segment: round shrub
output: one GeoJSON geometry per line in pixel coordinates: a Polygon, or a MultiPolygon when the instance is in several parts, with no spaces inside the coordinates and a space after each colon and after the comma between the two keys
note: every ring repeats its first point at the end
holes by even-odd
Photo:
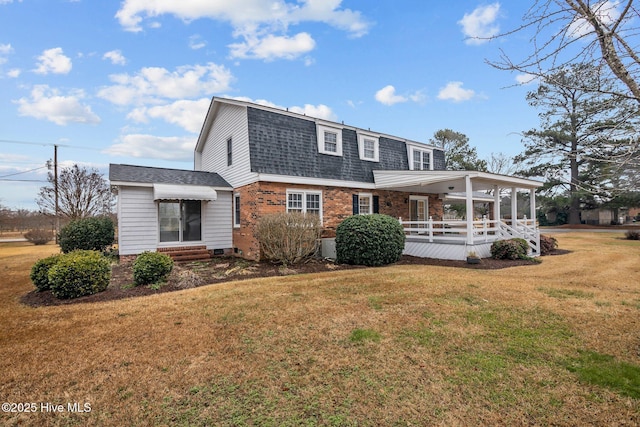
{"type": "Polygon", "coordinates": [[[139,255],[133,263],[133,269],[134,283],[137,285],[141,285],[157,283],[166,280],[167,275],[172,271],[173,265],[173,260],[168,255],[157,252],[150,252],[146,251],[139,255]]]}
{"type": "Polygon", "coordinates": [[[49,269],[48,277],[51,291],[54,296],[61,299],[68,299],[97,293],[105,290],[109,284],[111,273],[110,262],[97,251],[91,251],[79,250],[70,252],[59,257],[58,262],[49,269]]]}
{"type": "Polygon", "coordinates": [[[545,256],[543,255],[548,255],[556,249],[558,248],[558,244],[557,240],[553,237],[545,235],[540,235],[540,255],[545,256]]]}
{"type": "Polygon", "coordinates": [[[493,243],[490,250],[493,259],[508,259],[512,260],[521,259],[526,259],[529,246],[526,240],[521,238],[512,238],[512,239],[497,241],[493,243]]]}
{"type": "Polygon", "coordinates": [[[115,229],[113,221],[107,217],[91,217],[72,221],[66,226],[61,229],[59,237],[59,243],[63,252],[66,253],[76,250],[92,250],[101,252],[114,243],[115,237],[115,229]]]}
{"type": "Polygon", "coordinates": [[[44,245],[53,239],[53,235],[52,231],[44,229],[34,229],[27,232],[23,235],[26,240],[35,245],[44,245]]]}
{"type": "Polygon", "coordinates": [[[43,259],[38,260],[33,266],[31,270],[30,276],[31,280],[38,290],[39,291],[44,291],[50,288],[48,275],[51,267],[55,265],[58,261],[61,255],[57,254],[43,259]]]}
{"type": "Polygon", "coordinates": [[[337,228],[335,238],[337,262],[356,265],[379,266],[397,262],[400,258],[404,249],[405,239],[404,229],[398,220],[390,216],[381,214],[374,214],[370,215],[354,215],[341,222],[337,228]]]}

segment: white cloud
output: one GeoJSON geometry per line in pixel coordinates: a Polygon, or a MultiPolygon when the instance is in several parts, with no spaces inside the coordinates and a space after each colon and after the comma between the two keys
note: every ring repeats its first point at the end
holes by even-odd
{"type": "MultiPolygon", "coordinates": [[[[8,4],[13,2],[13,0],[0,0],[0,4],[8,4]]],[[[18,2],[22,2],[22,0],[17,0],[18,2]]]]}
{"type": "Polygon", "coordinates": [[[107,148],[103,153],[118,156],[160,159],[166,160],[185,161],[192,160],[193,156],[193,150],[196,142],[195,137],[162,137],[145,134],[129,134],[121,137],[120,142],[107,148]]]}
{"type": "Polygon", "coordinates": [[[72,68],[71,59],[64,55],[62,48],[58,47],[59,48],[54,48],[43,51],[42,55],[37,58],[39,62],[36,69],[33,71],[39,74],[47,74],[51,73],[58,74],[66,74],[70,72],[72,68]]]}
{"type": "Polygon", "coordinates": [[[526,85],[534,83],[538,80],[538,77],[532,74],[526,73],[522,73],[515,76],[515,78],[516,82],[521,85],[526,85]]]}
{"type": "Polygon", "coordinates": [[[237,43],[229,45],[232,58],[245,58],[262,59],[268,61],[276,59],[294,59],[311,51],[315,48],[315,42],[311,36],[305,32],[301,32],[292,37],[268,35],[261,39],[253,36],[247,36],[244,43],[237,43]]]}
{"type": "Polygon", "coordinates": [[[12,69],[7,72],[7,76],[11,78],[16,78],[20,76],[21,72],[21,70],[19,69],[12,69]]]}
{"type": "Polygon", "coordinates": [[[207,43],[202,40],[201,36],[197,35],[193,35],[189,37],[189,47],[194,50],[197,50],[205,47],[207,43]]]}
{"type": "Polygon", "coordinates": [[[391,85],[388,85],[383,88],[377,91],[375,95],[375,99],[379,102],[385,105],[391,106],[397,103],[402,103],[408,100],[405,96],[396,95],[395,91],[395,87],[391,85]]]}
{"type": "Polygon", "coordinates": [[[182,66],[173,71],[158,67],[151,67],[143,68],[134,75],[126,74],[114,74],[109,77],[116,84],[99,89],[98,96],[118,105],[139,105],[149,103],[159,103],[161,99],[173,99],[192,98],[217,93],[228,90],[233,79],[231,72],[225,67],[211,63],[204,65],[182,66]]]}
{"type": "Polygon", "coordinates": [[[111,61],[112,64],[117,65],[125,65],[126,63],[126,58],[121,54],[123,53],[119,50],[114,50],[107,52],[103,55],[103,59],[107,59],[111,61]]]}
{"type": "Polygon", "coordinates": [[[5,63],[8,61],[7,60],[6,56],[12,53],[13,53],[14,49],[12,48],[11,44],[0,44],[0,65],[5,63]]]}
{"type": "Polygon", "coordinates": [[[137,32],[142,30],[143,21],[167,14],[172,15],[186,22],[204,18],[230,23],[233,28],[233,36],[244,40],[230,45],[232,57],[264,59],[293,59],[313,49],[316,44],[308,33],[300,33],[292,37],[286,34],[289,26],[305,22],[321,22],[347,32],[354,37],[360,37],[368,32],[371,23],[364,19],[360,12],[341,8],[342,0],[301,0],[294,2],[283,0],[266,1],[262,0],[192,0],[170,1],[124,0],[115,16],[125,30],[137,32]]]}
{"type": "MultiPolygon", "coordinates": [[[[606,0],[597,3],[591,6],[591,10],[595,12],[595,14],[605,25],[609,26],[619,18],[621,13],[618,8],[621,2],[617,1],[606,0]]],[[[579,38],[594,32],[593,26],[586,20],[582,18],[580,18],[573,21],[568,28],[568,36],[575,38],[579,38]]]]}
{"type": "Polygon", "coordinates": [[[150,107],[140,107],[133,110],[127,117],[135,121],[147,123],[149,119],[161,119],[169,123],[175,124],[192,133],[197,133],[201,130],[203,119],[206,115],[211,100],[208,98],[202,98],[198,100],[180,100],[170,104],[150,107]]]}
{"type": "Polygon", "coordinates": [[[33,117],[37,119],[50,121],[59,125],[66,125],[70,123],[95,124],[100,123],[100,118],[94,114],[89,106],[81,102],[85,95],[82,90],[76,90],[72,91],[67,95],[61,95],[58,90],[53,89],[46,85],[40,85],[33,87],[30,99],[22,98],[14,102],[19,105],[19,115],[33,117]]]}
{"type": "Polygon", "coordinates": [[[445,100],[450,100],[455,102],[459,102],[466,101],[471,99],[475,96],[475,92],[470,89],[462,89],[463,82],[455,81],[449,83],[441,89],[438,95],[438,99],[445,100]]]}
{"type": "Polygon", "coordinates": [[[462,26],[462,31],[466,38],[465,44],[476,45],[482,44],[488,41],[487,39],[496,35],[499,33],[499,26],[495,23],[498,17],[500,9],[500,3],[497,2],[492,4],[477,7],[474,11],[469,14],[465,14],[458,24],[462,26]]]}

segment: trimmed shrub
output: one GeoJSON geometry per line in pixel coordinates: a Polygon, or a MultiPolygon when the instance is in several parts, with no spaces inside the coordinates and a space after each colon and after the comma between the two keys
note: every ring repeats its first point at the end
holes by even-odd
{"type": "Polygon", "coordinates": [[[628,230],[625,234],[626,239],[629,240],[640,240],[640,231],[636,230],[628,230]]]}
{"type": "Polygon", "coordinates": [[[43,245],[47,243],[53,239],[53,234],[50,230],[42,229],[35,229],[29,231],[23,235],[26,240],[35,245],[43,245]]]}
{"type": "Polygon", "coordinates": [[[35,286],[40,292],[50,289],[49,279],[48,277],[49,271],[58,261],[61,255],[57,254],[43,259],[38,260],[33,266],[31,270],[30,276],[31,280],[35,286]]]}
{"type": "Polygon", "coordinates": [[[68,299],[97,293],[103,291],[108,287],[111,274],[110,262],[98,252],[94,251],[77,250],[70,252],[59,257],[58,262],[49,269],[48,277],[51,291],[54,296],[61,299],[68,299]]]}
{"type": "Polygon", "coordinates": [[[306,261],[316,254],[322,231],[319,215],[306,214],[299,212],[290,212],[266,215],[261,218],[257,225],[257,234],[260,245],[261,258],[287,265],[291,265],[306,261]]]}
{"type": "Polygon", "coordinates": [[[133,264],[133,268],[134,284],[139,285],[154,284],[165,280],[173,268],[173,261],[171,257],[163,253],[145,251],[136,258],[133,264]]]}
{"type": "Polygon", "coordinates": [[[107,217],[91,217],[72,221],[66,226],[61,229],[59,239],[60,246],[63,252],[66,253],[76,250],[90,250],[103,252],[108,247],[113,244],[115,237],[115,230],[113,221],[107,217]]]}
{"type": "Polygon", "coordinates": [[[545,235],[540,235],[540,255],[544,256],[549,254],[553,251],[558,248],[558,244],[557,240],[553,237],[545,235]]]}
{"type": "Polygon", "coordinates": [[[398,220],[390,216],[381,214],[374,214],[370,215],[354,215],[341,222],[336,229],[336,248],[337,262],[356,265],[379,266],[397,262],[400,258],[404,249],[405,239],[404,229],[398,220]]]}
{"type": "Polygon", "coordinates": [[[528,258],[527,254],[529,247],[527,241],[521,238],[512,238],[512,239],[497,241],[493,243],[490,250],[493,259],[508,259],[512,260],[528,258]]]}

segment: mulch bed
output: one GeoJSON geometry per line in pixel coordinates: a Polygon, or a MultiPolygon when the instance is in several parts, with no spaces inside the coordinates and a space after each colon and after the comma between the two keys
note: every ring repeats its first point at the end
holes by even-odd
{"type": "MultiPolygon", "coordinates": [[[[93,295],[67,300],[61,300],[53,296],[50,291],[39,292],[34,290],[21,297],[21,303],[34,307],[108,301],[175,291],[207,285],[237,280],[331,271],[364,268],[368,267],[339,264],[326,260],[317,260],[287,268],[266,262],[252,262],[238,258],[222,257],[205,261],[176,263],[166,283],[158,287],[140,286],[132,286],[133,282],[132,263],[113,264],[110,284],[105,291],[93,295]]],[[[490,258],[482,259],[481,264],[468,264],[464,261],[443,260],[408,256],[402,256],[401,260],[394,265],[427,265],[477,269],[498,269],[526,265],[539,265],[538,262],[527,260],[497,260],[490,258]]],[[[560,255],[569,251],[557,250],[550,255],[560,255]]]]}

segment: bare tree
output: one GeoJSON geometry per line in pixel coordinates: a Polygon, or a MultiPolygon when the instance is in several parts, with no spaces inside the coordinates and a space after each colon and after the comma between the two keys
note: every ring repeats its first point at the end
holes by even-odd
{"type": "MultiPolygon", "coordinates": [[[[70,219],[78,219],[98,215],[105,215],[111,212],[113,205],[113,196],[107,182],[96,168],[90,170],[73,165],[72,167],[62,169],[58,177],[59,214],[70,219]]],[[[41,187],[36,203],[44,213],[55,214],[55,186],[53,173],[48,173],[49,186],[41,187]]]]}
{"type": "Polygon", "coordinates": [[[492,173],[504,175],[513,175],[516,171],[517,167],[514,161],[513,157],[507,155],[503,153],[492,153],[487,161],[487,170],[492,173]]]}
{"type": "Polygon", "coordinates": [[[620,84],[611,89],[610,94],[620,95],[632,99],[640,103],[640,58],[638,51],[640,40],[640,11],[635,0],[614,1],[604,0],[593,1],[587,0],[536,0],[523,17],[523,25],[492,38],[501,38],[518,33],[531,33],[530,42],[531,49],[522,57],[516,58],[502,50],[499,61],[488,61],[489,64],[499,69],[527,73],[531,78],[548,76],[563,70],[569,64],[577,62],[604,65],[620,84]]]}

